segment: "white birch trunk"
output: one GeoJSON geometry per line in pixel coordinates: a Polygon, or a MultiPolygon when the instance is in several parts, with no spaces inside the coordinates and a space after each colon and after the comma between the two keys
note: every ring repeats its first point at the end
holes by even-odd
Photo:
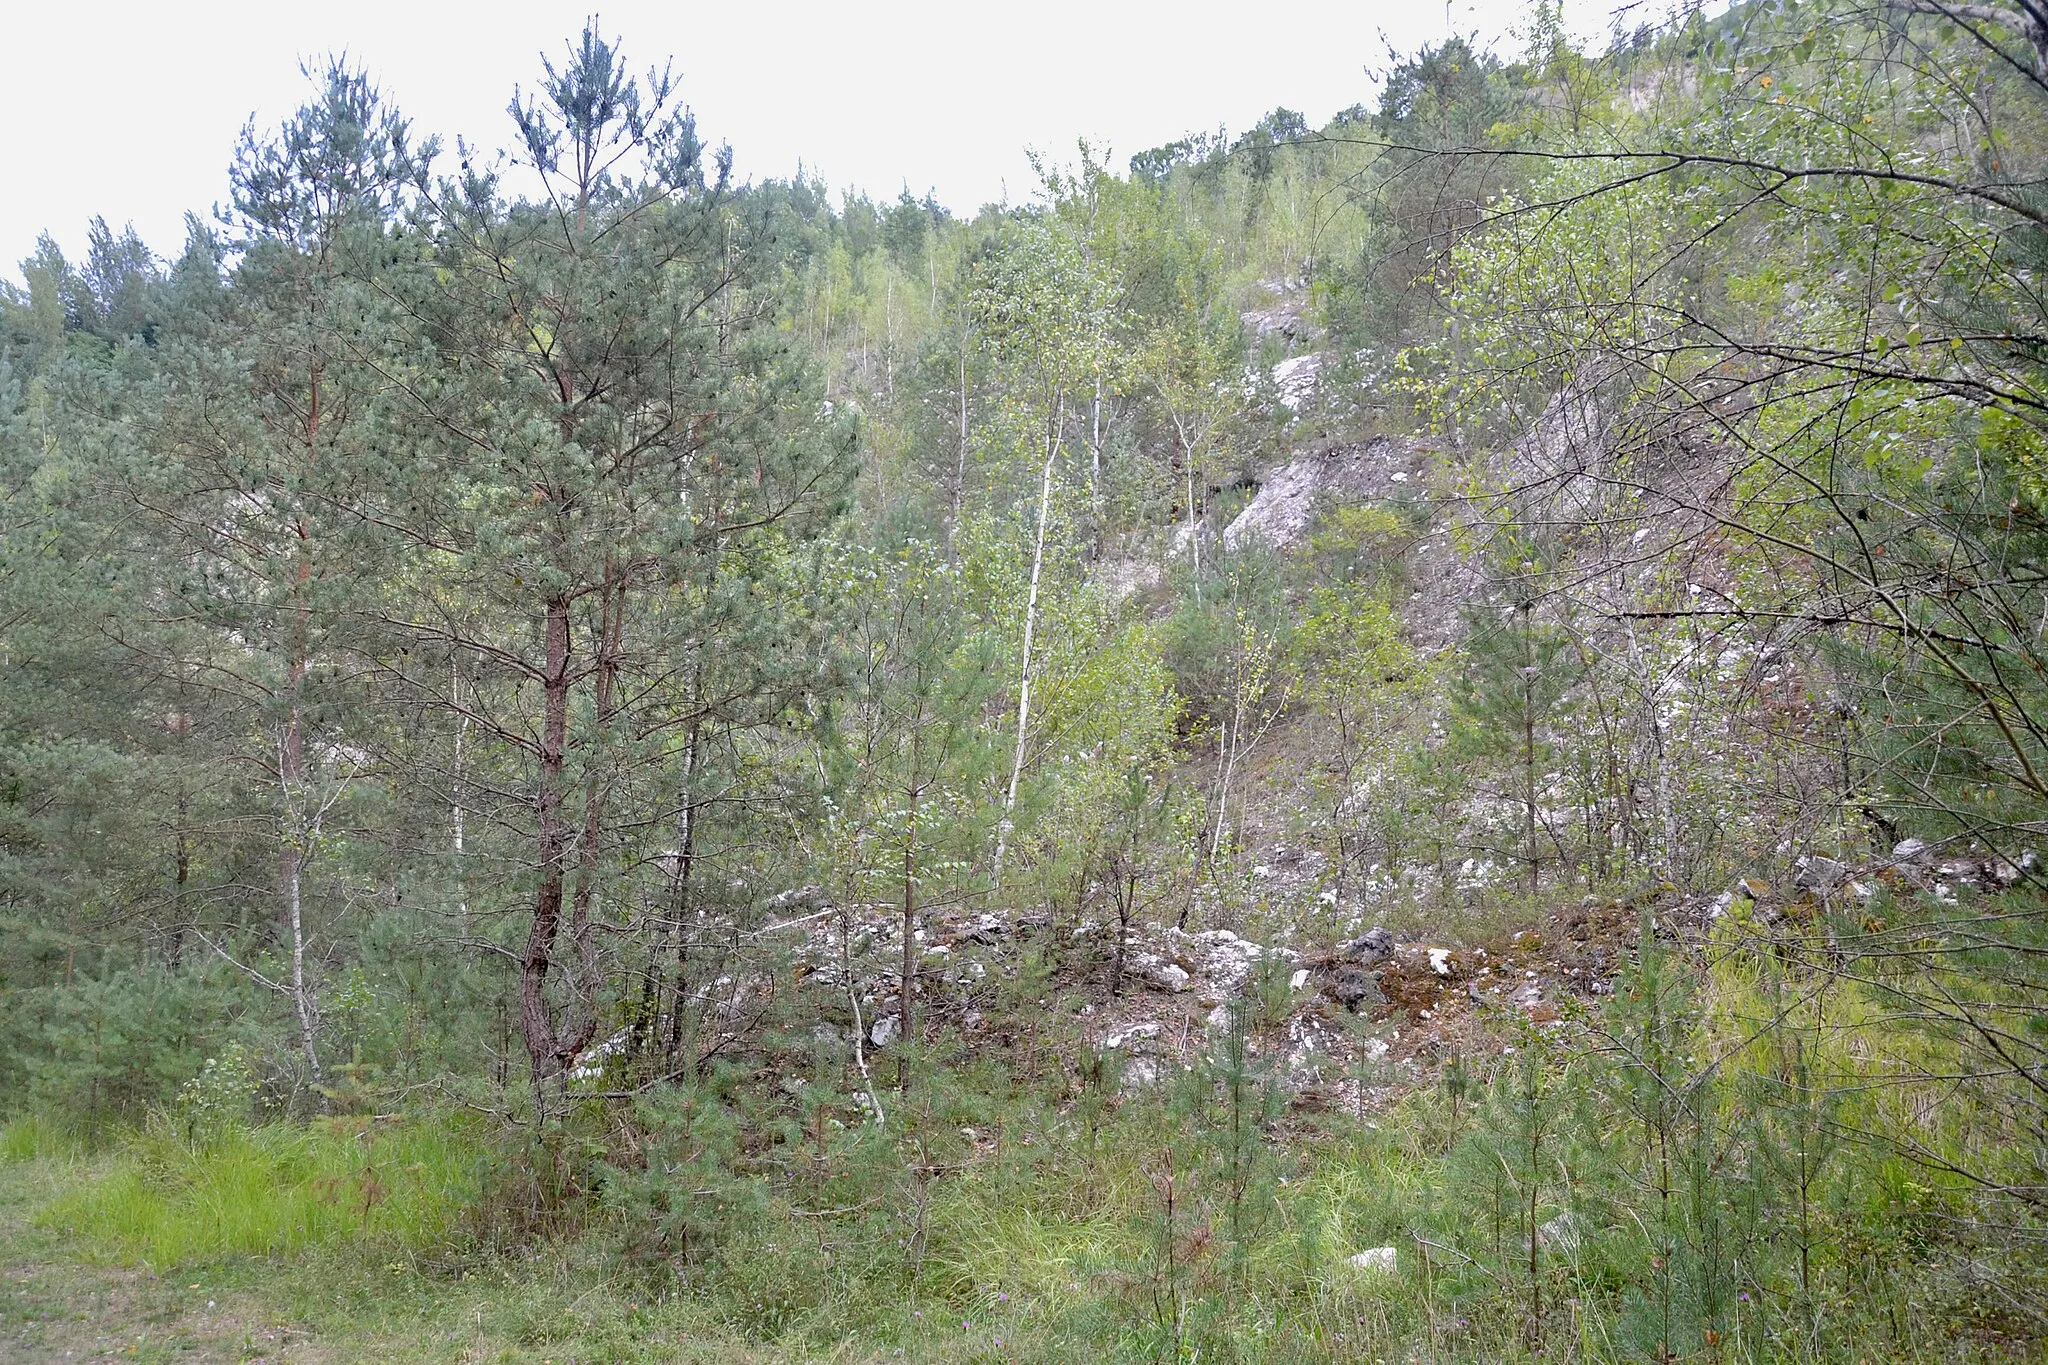
{"type": "Polygon", "coordinates": [[[1090,490],[1092,508],[1099,524],[1101,511],[1100,485],[1102,468],[1102,379],[1098,374],[1095,379],[1091,413],[1091,457],[1090,490]]]}
{"type": "Polygon", "coordinates": [[[1049,521],[1050,498],[1058,448],[1058,435],[1064,423],[1064,400],[1056,401],[1054,422],[1048,434],[1046,456],[1043,464],[1036,534],[1023,637],[1017,727],[1012,769],[1006,793],[1003,818],[999,826],[992,881],[999,889],[1008,841],[1013,826],[1014,812],[1025,754],[1030,711],[1030,688],[1036,612],[1040,594],[1044,551],[1049,521]]]}
{"type": "Polygon", "coordinates": [[[958,371],[959,400],[956,463],[951,494],[951,515],[948,527],[948,540],[949,562],[952,558],[964,495],[964,482],[970,435],[967,360],[967,336],[963,326],[958,371]]]}
{"type": "Polygon", "coordinates": [[[292,986],[303,1050],[313,1084],[319,1086],[323,1079],[315,1041],[316,1016],[305,974],[305,938],[302,915],[302,873],[304,858],[303,847],[293,861],[288,887],[292,961],[292,986]]]}
{"type": "Polygon", "coordinates": [[[465,849],[465,812],[463,786],[464,758],[469,719],[461,704],[459,666],[451,661],[451,700],[458,711],[458,725],[453,744],[451,794],[451,843],[458,886],[458,912],[467,920],[466,881],[463,860],[465,849]]]}
{"type": "Polygon", "coordinates": [[[305,791],[296,755],[298,718],[295,712],[279,740],[282,832],[286,846],[284,865],[287,928],[291,965],[290,988],[298,1024],[302,1051],[308,1064],[312,1085],[321,1085],[323,1077],[316,1046],[317,1011],[305,976],[306,938],[303,915],[303,875],[318,822],[304,808],[305,791]]]}

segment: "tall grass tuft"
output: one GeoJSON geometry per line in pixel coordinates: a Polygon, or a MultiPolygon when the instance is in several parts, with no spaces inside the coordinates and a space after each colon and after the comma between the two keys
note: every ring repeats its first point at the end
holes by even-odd
{"type": "Polygon", "coordinates": [[[39,1160],[64,1161],[78,1156],[83,1146],[75,1134],[52,1117],[41,1114],[27,1114],[0,1126],[0,1161],[21,1162],[39,1160]]]}
{"type": "Polygon", "coordinates": [[[464,1213],[475,1203],[489,1170],[491,1145],[474,1125],[454,1118],[430,1116],[396,1121],[337,1120],[227,1127],[197,1142],[166,1123],[154,1123],[122,1144],[101,1177],[59,1197],[39,1217],[39,1222],[78,1237],[96,1254],[112,1259],[166,1266],[238,1255],[283,1256],[342,1243],[356,1243],[385,1254],[418,1256],[451,1247],[460,1240],[464,1213]]]}

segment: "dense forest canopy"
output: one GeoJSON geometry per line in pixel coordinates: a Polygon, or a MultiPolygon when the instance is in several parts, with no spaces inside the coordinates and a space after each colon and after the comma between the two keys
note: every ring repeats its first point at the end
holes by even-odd
{"type": "MultiPolygon", "coordinates": [[[[1456,38],[1395,60],[1374,99],[1317,128],[1291,110],[1131,155],[1041,158],[1031,201],[957,215],[929,196],[878,201],[809,179],[738,181],[672,78],[593,23],[515,87],[502,154],[427,137],[349,60],[315,68],[303,108],[232,150],[232,201],[168,258],[97,220],[82,262],[45,241],[0,299],[0,1105],[9,1156],[51,1178],[38,1225],[113,1260],[409,1276],[429,1358],[570,1347],[593,1359],[2008,1359],[2048,1344],[2048,939],[2040,848],[2048,833],[2048,21],[2032,0],[1758,0],[1577,46],[1544,0],[1509,49],[1456,38]]],[[[381,1358],[412,1329],[325,1306],[324,1331],[381,1358]]]]}

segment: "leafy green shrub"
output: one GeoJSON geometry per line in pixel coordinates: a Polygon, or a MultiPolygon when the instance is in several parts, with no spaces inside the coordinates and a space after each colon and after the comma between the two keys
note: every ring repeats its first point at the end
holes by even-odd
{"type": "Polygon", "coordinates": [[[1196,574],[1175,575],[1182,596],[1174,612],[1160,627],[1162,655],[1173,677],[1175,693],[1184,700],[1186,721],[1221,724],[1238,705],[1257,705],[1261,697],[1248,695],[1262,655],[1277,660],[1286,658],[1295,622],[1286,602],[1287,584],[1282,564],[1261,546],[1237,552],[1196,574]]]}
{"type": "Polygon", "coordinates": [[[252,1060],[246,1049],[237,1043],[228,1045],[218,1056],[206,1058],[199,1074],[182,1086],[166,1117],[189,1144],[210,1145],[228,1135],[245,1129],[257,1118],[260,1090],[252,1060]]]}

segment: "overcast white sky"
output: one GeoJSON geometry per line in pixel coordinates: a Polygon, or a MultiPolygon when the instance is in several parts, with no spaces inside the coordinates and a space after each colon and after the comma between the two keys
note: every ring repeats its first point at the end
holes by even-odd
{"type": "MultiPolygon", "coordinates": [[[[1313,124],[1374,94],[1367,68],[1384,68],[1389,41],[1404,52],[1453,32],[1504,36],[1522,22],[1532,0],[1237,0],[1231,4],[1064,0],[1013,0],[1009,3],[722,4],[608,0],[603,5],[364,0],[309,4],[278,0],[72,4],[45,1],[11,8],[0,69],[0,276],[11,278],[45,229],[75,258],[93,214],[133,224],[160,255],[177,251],[186,209],[205,211],[226,195],[225,170],[244,120],[271,125],[308,93],[299,64],[342,49],[366,65],[419,130],[496,149],[508,140],[505,106],[514,82],[531,84],[540,50],[559,53],[593,7],[638,70],[671,54],[706,140],[731,142],[742,177],[785,176],[802,162],[834,184],[892,197],[905,184],[967,214],[989,200],[1030,198],[1026,146],[1069,159],[1078,136],[1109,146],[1118,160],[1196,129],[1244,129],[1277,104],[1303,111],[1313,124]]],[[[1568,12],[1576,29],[1604,34],[1613,0],[1576,0],[1568,12]]]]}

